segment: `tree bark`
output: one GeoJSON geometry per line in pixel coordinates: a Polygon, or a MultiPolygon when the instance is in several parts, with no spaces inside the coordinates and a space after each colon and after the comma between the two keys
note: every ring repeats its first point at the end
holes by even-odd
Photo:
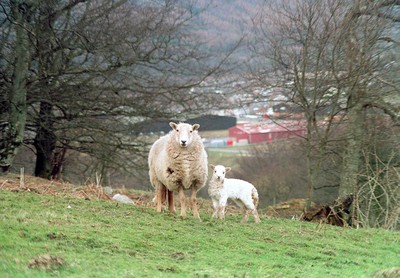
{"type": "Polygon", "coordinates": [[[360,102],[356,106],[349,111],[349,117],[350,121],[349,126],[349,136],[343,157],[342,164],[342,168],[339,192],[339,197],[346,197],[350,195],[350,194],[354,194],[357,189],[358,179],[358,175],[360,170],[361,160],[361,151],[363,144],[363,139],[364,133],[363,129],[364,123],[364,110],[360,102]]]}
{"type": "Polygon", "coordinates": [[[28,44],[28,33],[26,27],[28,18],[29,20],[29,6],[23,4],[26,3],[17,3],[17,1],[11,1],[13,15],[15,22],[16,37],[15,46],[15,53],[14,72],[12,78],[12,86],[8,96],[9,110],[9,120],[6,126],[4,139],[0,144],[0,172],[4,173],[8,172],[13,163],[15,157],[19,149],[23,142],[26,122],[27,109],[26,94],[27,96],[26,79],[28,71],[28,62],[30,54],[28,44]]]}
{"type": "Polygon", "coordinates": [[[53,130],[52,105],[46,102],[41,102],[40,105],[39,120],[36,137],[35,138],[34,145],[36,149],[36,155],[35,176],[51,179],[53,155],[55,149],[56,143],[56,136],[53,130]]]}
{"type": "Polygon", "coordinates": [[[36,134],[34,145],[36,149],[36,153],[35,176],[51,179],[54,152],[56,145],[56,136],[54,130],[54,126],[52,96],[52,87],[49,83],[49,72],[52,72],[54,68],[58,66],[53,56],[56,55],[53,50],[55,44],[54,41],[54,35],[52,32],[52,26],[54,23],[54,17],[52,15],[55,10],[54,3],[49,2],[39,7],[38,33],[37,38],[38,48],[37,52],[39,69],[39,80],[44,80],[45,87],[44,90],[47,91],[48,101],[40,101],[40,107],[39,114],[36,125],[37,125],[36,134]]]}

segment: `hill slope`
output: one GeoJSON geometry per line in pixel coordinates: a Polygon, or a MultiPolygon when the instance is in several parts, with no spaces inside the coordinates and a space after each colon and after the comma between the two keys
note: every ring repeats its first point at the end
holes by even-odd
{"type": "Polygon", "coordinates": [[[381,230],[367,229],[354,230],[281,219],[268,219],[264,217],[260,225],[252,223],[240,224],[240,215],[229,215],[225,222],[210,219],[210,215],[202,214],[202,223],[190,217],[183,219],[173,217],[167,213],[158,213],[152,208],[118,204],[107,200],[93,200],[78,198],[68,194],[38,194],[34,192],[20,191],[14,192],[0,188],[0,277],[138,277],[248,277],[369,277],[379,270],[400,267],[400,233],[381,230]]]}

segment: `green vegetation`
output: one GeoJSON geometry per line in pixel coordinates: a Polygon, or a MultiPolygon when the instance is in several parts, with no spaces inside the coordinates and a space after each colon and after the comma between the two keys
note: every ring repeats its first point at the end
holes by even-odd
{"type": "Polygon", "coordinates": [[[211,148],[207,149],[208,159],[209,164],[213,164],[215,165],[222,164],[226,166],[232,167],[234,170],[238,165],[238,161],[241,157],[240,154],[245,152],[238,149],[232,149],[235,147],[220,147],[218,148],[211,148]]]}
{"type": "Polygon", "coordinates": [[[374,229],[348,229],[282,219],[270,219],[262,218],[262,223],[258,226],[251,221],[247,224],[240,224],[241,215],[228,215],[225,222],[210,219],[210,215],[202,214],[202,223],[190,217],[185,219],[175,218],[167,213],[158,214],[152,209],[119,204],[109,201],[86,200],[64,196],[41,195],[31,192],[14,193],[8,190],[0,190],[0,277],[7,277],[217,277],[371,277],[376,271],[400,266],[400,233],[374,229]]]}

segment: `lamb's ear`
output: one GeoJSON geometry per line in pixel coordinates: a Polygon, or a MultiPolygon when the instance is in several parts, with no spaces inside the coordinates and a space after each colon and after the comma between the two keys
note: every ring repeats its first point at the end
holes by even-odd
{"type": "Polygon", "coordinates": [[[227,172],[231,171],[231,167],[226,167],[225,170],[227,172]]]}
{"type": "Polygon", "coordinates": [[[176,130],[177,126],[177,124],[173,122],[170,122],[169,124],[172,129],[176,130]]]}
{"type": "Polygon", "coordinates": [[[215,167],[215,165],[211,164],[209,164],[212,169],[216,168],[215,167]]]}
{"type": "Polygon", "coordinates": [[[200,125],[198,124],[194,124],[192,125],[193,131],[195,130],[198,130],[200,127],[200,125]]]}

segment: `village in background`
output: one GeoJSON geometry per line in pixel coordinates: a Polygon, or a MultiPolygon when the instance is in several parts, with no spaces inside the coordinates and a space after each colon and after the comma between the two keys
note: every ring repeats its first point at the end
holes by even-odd
{"type": "MultiPolygon", "coordinates": [[[[162,136],[170,131],[169,121],[186,122],[193,124],[198,123],[201,127],[199,131],[202,135],[205,131],[227,130],[226,134],[222,132],[215,138],[207,132],[203,139],[205,147],[210,148],[247,145],[282,141],[286,140],[299,139],[306,135],[306,124],[304,112],[300,107],[293,104],[290,100],[291,91],[283,87],[255,88],[250,88],[244,85],[245,82],[231,82],[230,88],[225,85],[211,84],[202,85],[207,88],[207,93],[216,94],[221,101],[225,102],[224,106],[229,108],[210,110],[207,114],[189,118],[180,119],[178,113],[176,119],[152,119],[143,122],[142,127],[135,131],[139,135],[150,134],[162,136]],[[220,134],[225,135],[221,138],[220,134]]],[[[328,116],[332,113],[328,104],[318,115],[319,119],[319,125],[322,127],[326,121],[336,120],[328,116]]],[[[192,93],[198,91],[203,94],[202,89],[191,89],[192,93]]],[[[287,88],[291,85],[287,83],[287,88]]],[[[339,119],[339,115],[335,118],[339,119]]]]}

